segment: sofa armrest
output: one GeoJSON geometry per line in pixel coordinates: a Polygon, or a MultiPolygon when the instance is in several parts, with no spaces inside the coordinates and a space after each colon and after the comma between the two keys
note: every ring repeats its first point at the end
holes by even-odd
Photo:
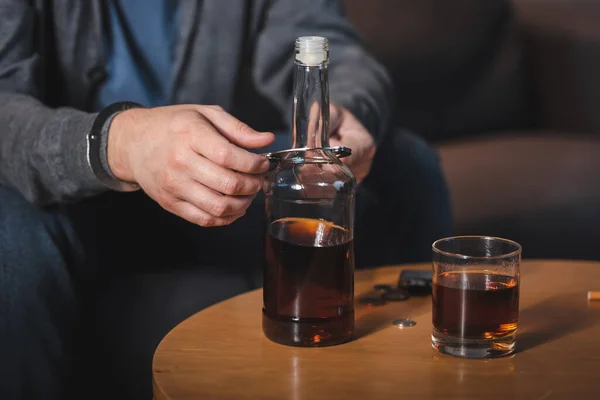
{"type": "Polygon", "coordinates": [[[597,244],[600,238],[600,140],[588,137],[539,131],[525,132],[504,132],[474,140],[456,142],[443,145],[438,148],[452,197],[456,234],[478,234],[507,236],[522,243],[527,250],[527,257],[570,258],[587,258],[598,259],[597,244]]]}

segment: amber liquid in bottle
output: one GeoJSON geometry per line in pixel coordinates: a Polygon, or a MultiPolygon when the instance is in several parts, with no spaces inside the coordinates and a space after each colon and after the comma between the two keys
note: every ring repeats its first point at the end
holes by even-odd
{"type": "Polygon", "coordinates": [[[329,222],[305,218],[287,218],[273,222],[265,239],[266,255],[263,328],[266,335],[273,341],[287,345],[318,346],[338,344],[351,340],[354,328],[353,293],[354,259],[352,238],[348,231],[329,222]]]}

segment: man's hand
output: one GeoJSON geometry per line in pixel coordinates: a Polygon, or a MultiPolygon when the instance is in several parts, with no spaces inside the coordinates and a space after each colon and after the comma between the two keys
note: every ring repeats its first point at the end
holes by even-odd
{"type": "Polygon", "coordinates": [[[258,149],[273,143],[274,134],[255,131],[226,112],[222,108],[214,106],[179,105],[149,109],[134,109],[123,112],[116,116],[111,125],[108,140],[108,164],[116,178],[138,183],[145,192],[167,210],[193,223],[203,226],[219,226],[229,224],[245,214],[246,210],[262,187],[262,175],[268,170],[269,162],[265,157],[248,151],[243,148],[258,149]]]}
{"type": "Polygon", "coordinates": [[[330,146],[337,146],[343,145],[352,148],[352,155],[341,160],[351,169],[359,184],[369,173],[376,150],[375,143],[372,136],[361,123],[353,114],[344,108],[332,104],[330,107],[330,146]]]}

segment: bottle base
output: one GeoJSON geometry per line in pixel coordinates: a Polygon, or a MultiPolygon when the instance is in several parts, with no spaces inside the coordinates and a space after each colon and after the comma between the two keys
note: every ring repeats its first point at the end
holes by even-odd
{"type": "Polygon", "coordinates": [[[489,339],[466,339],[448,335],[440,332],[434,329],[432,336],[432,347],[441,353],[458,357],[467,358],[492,358],[503,357],[511,355],[515,352],[516,346],[516,331],[510,334],[501,337],[489,339]]]}
{"type": "Polygon", "coordinates": [[[349,314],[340,317],[320,319],[316,318],[304,319],[297,320],[287,317],[274,318],[267,315],[263,309],[262,325],[265,336],[270,340],[279,344],[290,346],[307,347],[321,347],[337,345],[350,341],[354,338],[354,314],[349,314]]]}

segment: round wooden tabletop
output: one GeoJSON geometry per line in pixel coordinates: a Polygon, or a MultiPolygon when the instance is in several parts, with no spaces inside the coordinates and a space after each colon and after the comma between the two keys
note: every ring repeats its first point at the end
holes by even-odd
{"type": "MultiPolygon", "coordinates": [[[[261,327],[262,292],[258,290],[238,296],[201,311],[180,324],[167,335],[156,350],[153,365],[154,396],[156,400],[203,399],[394,399],[401,398],[434,399],[563,399],[600,397],[600,301],[588,302],[587,291],[600,289],[600,263],[592,262],[523,260],[522,265],[520,316],[516,355],[504,358],[487,360],[471,360],[438,354],[431,346],[431,297],[417,298],[376,307],[356,304],[356,340],[342,345],[323,348],[301,348],[278,345],[264,338],[261,327]],[[409,317],[417,322],[415,327],[401,329],[393,326],[392,320],[409,317]]],[[[430,268],[430,265],[408,265],[403,267],[389,267],[356,272],[355,292],[357,296],[370,290],[374,284],[394,284],[403,268],[430,268]]]]}

